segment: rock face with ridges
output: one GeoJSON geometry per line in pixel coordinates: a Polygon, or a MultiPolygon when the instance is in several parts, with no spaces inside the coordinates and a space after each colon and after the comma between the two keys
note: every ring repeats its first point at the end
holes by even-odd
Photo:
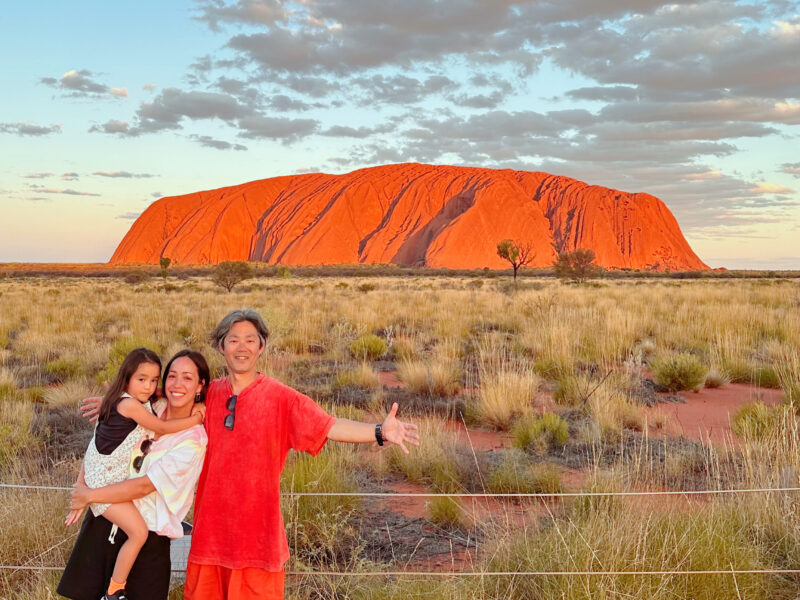
{"type": "Polygon", "coordinates": [[[163,255],[184,264],[214,264],[227,260],[249,260],[288,265],[383,263],[453,268],[508,268],[508,263],[496,255],[497,242],[509,238],[534,246],[535,258],[531,266],[550,266],[559,251],[591,247],[603,267],[692,270],[709,268],[693,253],[671,213],[659,199],[646,193],[627,193],[539,172],[412,164],[399,164],[364,169],[343,175],[307,174],[272,178],[220,189],[158,199],[133,224],[112,257],[110,263],[157,263],[163,255]]]}

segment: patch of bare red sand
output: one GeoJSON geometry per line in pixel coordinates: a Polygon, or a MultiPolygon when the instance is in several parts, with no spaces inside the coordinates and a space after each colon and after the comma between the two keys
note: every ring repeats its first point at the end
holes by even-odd
{"type": "Polygon", "coordinates": [[[686,403],[664,403],[645,409],[650,424],[649,435],[657,437],[675,437],[680,436],[718,445],[738,443],[731,429],[731,417],[743,407],[754,402],[762,402],[768,405],[779,405],[782,400],[782,390],[762,388],[745,384],[730,384],[720,388],[704,388],[697,392],[681,392],[680,396],[685,399],[686,403]],[[664,424],[660,427],[653,425],[653,421],[664,424]]]}
{"type": "Polygon", "coordinates": [[[406,384],[400,380],[397,376],[396,371],[390,371],[379,371],[378,374],[379,382],[381,386],[389,388],[407,388],[406,384]]]}

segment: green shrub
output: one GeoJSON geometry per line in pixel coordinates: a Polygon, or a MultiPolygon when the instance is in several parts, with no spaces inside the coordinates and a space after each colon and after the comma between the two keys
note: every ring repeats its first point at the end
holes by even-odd
{"type": "Polygon", "coordinates": [[[546,452],[552,448],[565,444],[569,436],[569,430],[567,422],[559,416],[553,413],[546,413],[539,416],[532,416],[519,420],[512,430],[513,442],[514,447],[527,451],[542,453],[546,452]]]}
{"type": "Polygon", "coordinates": [[[88,367],[80,359],[63,357],[49,362],[45,365],[45,370],[62,382],[84,376],[88,373],[88,367]]]}
{"type": "Polygon", "coordinates": [[[743,439],[761,441],[771,437],[777,430],[781,421],[783,407],[769,407],[759,401],[743,407],[733,416],[731,425],[734,433],[743,439]]]}
{"type": "Polygon", "coordinates": [[[762,366],[754,369],[752,379],[752,383],[760,387],[777,389],[781,387],[780,379],[776,370],[770,366],[762,366]]]}
{"type": "Polygon", "coordinates": [[[504,494],[511,493],[536,493],[535,481],[528,461],[523,454],[516,451],[505,452],[502,462],[490,470],[486,484],[488,493],[504,494]]]}
{"type": "Polygon", "coordinates": [[[681,353],[657,359],[652,363],[651,368],[657,382],[672,391],[693,390],[701,387],[705,379],[708,369],[695,355],[686,353],[681,353]]]}
{"type": "Polygon", "coordinates": [[[216,285],[225,288],[229,294],[235,286],[245,280],[252,278],[254,273],[250,263],[242,261],[225,261],[216,265],[213,270],[212,276],[212,280],[216,285]]]}
{"type": "Polygon", "coordinates": [[[288,266],[283,265],[279,265],[276,269],[275,275],[279,278],[287,279],[291,277],[291,271],[288,266]]]}
{"type": "Polygon", "coordinates": [[[592,387],[589,380],[586,376],[573,374],[563,374],[558,379],[553,394],[553,401],[562,406],[578,407],[584,404],[592,387]]]}
{"type": "Polygon", "coordinates": [[[365,360],[375,360],[386,354],[388,348],[385,340],[373,334],[367,334],[358,337],[351,343],[350,348],[351,355],[357,358],[365,360]]]}
{"type": "Polygon", "coordinates": [[[446,528],[462,528],[465,524],[464,514],[461,507],[456,497],[434,497],[427,503],[428,519],[433,523],[446,528]]]}
{"type": "Polygon", "coordinates": [[[120,338],[115,340],[112,346],[107,364],[98,374],[96,379],[99,384],[108,383],[113,381],[122,362],[127,355],[133,350],[140,347],[144,347],[160,353],[162,348],[150,340],[146,340],[138,338],[120,338]]]}

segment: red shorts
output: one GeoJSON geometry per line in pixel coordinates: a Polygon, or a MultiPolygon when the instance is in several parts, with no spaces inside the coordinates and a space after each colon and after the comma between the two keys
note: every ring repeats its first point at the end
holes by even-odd
{"type": "Polygon", "coordinates": [[[230,569],[214,565],[205,565],[188,562],[184,590],[184,599],[189,600],[284,600],[284,571],[272,572],[257,568],[230,569]]]}

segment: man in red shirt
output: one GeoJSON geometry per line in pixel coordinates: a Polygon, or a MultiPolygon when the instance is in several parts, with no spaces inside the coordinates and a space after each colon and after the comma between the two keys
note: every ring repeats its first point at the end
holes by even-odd
{"type": "Polygon", "coordinates": [[[188,562],[184,592],[186,600],[220,600],[283,599],[283,567],[289,553],[280,507],[280,477],[289,449],[317,454],[328,440],[356,443],[396,443],[407,454],[406,444],[418,445],[417,426],[396,420],[396,402],[383,423],[377,425],[338,419],[330,415],[305,395],[257,371],[257,362],[265,349],[268,331],[258,312],[247,309],[234,311],[225,316],[212,334],[212,344],[225,358],[229,375],[211,383],[207,396],[205,423],[208,436],[208,446],[196,497],[192,541],[188,562]]]}

